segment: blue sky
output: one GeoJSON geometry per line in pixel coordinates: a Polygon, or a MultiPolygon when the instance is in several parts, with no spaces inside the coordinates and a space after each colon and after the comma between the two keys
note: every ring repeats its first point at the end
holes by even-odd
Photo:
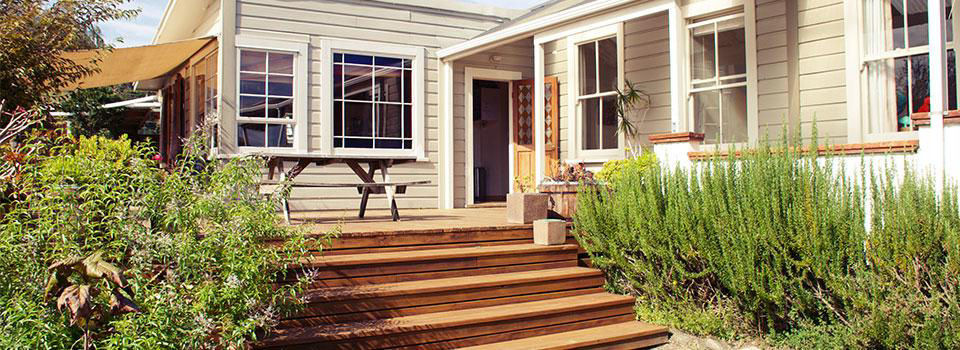
{"type": "MultiPolygon", "coordinates": [[[[124,47],[144,45],[151,43],[165,7],[168,0],[135,0],[125,6],[129,8],[138,8],[142,10],[139,16],[133,20],[108,22],[101,25],[105,39],[118,47],[124,47]]],[[[482,3],[509,8],[527,8],[546,0],[464,0],[471,2],[482,3]]]]}

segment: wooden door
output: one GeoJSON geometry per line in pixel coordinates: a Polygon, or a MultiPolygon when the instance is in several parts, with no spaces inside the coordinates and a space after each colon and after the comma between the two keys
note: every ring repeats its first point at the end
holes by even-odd
{"type": "MultiPolygon", "coordinates": [[[[530,186],[535,183],[536,170],[534,116],[534,80],[513,80],[513,129],[514,155],[514,190],[519,191],[516,181],[522,181],[530,186]]],[[[545,152],[548,176],[552,175],[559,160],[559,138],[558,107],[559,93],[557,76],[545,77],[544,90],[545,98],[544,102],[545,144],[545,152]]]]}

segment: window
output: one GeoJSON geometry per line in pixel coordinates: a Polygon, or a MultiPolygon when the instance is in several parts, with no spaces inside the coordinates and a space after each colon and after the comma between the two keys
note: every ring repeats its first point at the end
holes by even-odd
{"type": "Polygon", "coordinates": [[[747,73],[744,19],[742,14],[691,23],[688,27],[690,31],[690,80],[689,91],[694,130],[705,135],[704,143],[715,144],[748,142],[747,83],[747,73]]]}
{"type": "Polygon", "coordinates": [[[246,49],[240,50],[239,69],[238,147],[268,147],[289,148],[293,146],[294,132],[296,121],[294,114],[295,79],[294,72],[295,53],[246,49]]]}
{"type": "Polygon", "coordinates": [[[404,57],[339,53],[333,53],[333,144],[335,148],[392,149],[403,149],[408,150],[413,148],[413,59],[404,57]]]}
{"type": "Polygon", "coordinates": [[[617,105],[617,91],[619,83],[619,54],[617,37],[614,36],[577,44],[578,66],[578,101],[580,113],[580,127],[581,131],[580,150],[598,150],[617,149],[619,145],[617,130],[618,126],[617,105]]]}
{"type": "MultiPolygon", "coordinates": [[[[891,0],[865,0],[861,8],[863,15],[863,48],[864,52],[861,73],[864,98],[863,115],[867,117],[865,128],[869,133],[878,134],[913,130],[912,113],[930,112],[929,98],[928,17],[926,1],[891,0]]],[[[948,99],[950,109],[957,109],[956,55],[953,49],[949,49],[947,54],[948,70],[948,99]]],[[[947,2],[946,41],[953,41],[950,2],[947,2]]]]}

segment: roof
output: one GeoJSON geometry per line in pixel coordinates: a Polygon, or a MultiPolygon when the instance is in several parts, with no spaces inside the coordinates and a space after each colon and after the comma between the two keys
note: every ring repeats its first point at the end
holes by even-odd
{"type": "Polygon", "coordinates": [[[437,52],[438,57],[445,60],[454,59],[467,55],[488,46],[524,38],[544,29],[558,24],[588,16],[620,6],[634,2],[637,0],[551,0],[529,10],[527,13],[467,41],[450,46],[437,52]]]}

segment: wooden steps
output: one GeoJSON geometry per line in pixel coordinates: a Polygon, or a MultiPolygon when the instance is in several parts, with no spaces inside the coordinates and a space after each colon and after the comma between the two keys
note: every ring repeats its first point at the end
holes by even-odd
{"type": "Polygon", "coordinates": [[[662,344],[667,341],[666,336],[662,331],[662,327],[643,324],[636,322],[626,322],[609,325],[516,340],[482,345],[464,348],[461,350],[489,350],[512,349],[543,350],[593,349],[633,349],[662,344]]]}
{"type": "Polygon", "coordinates": [[[571,239],[565,245],[541,246],[532,244],[532,228],[526,227],[488,228],[490,227],[423,231],[355,233],[341,237],[331,250],[304,260],[280,279],[287,282],[306,273],[314,279],[303,296],[305,305],[300,311],[280,321],[278,328],[263,340],[250,344],[255,348],[298,349],[447,349],[485,345],[492,349],[524,349],[542,345],[544,349],[601,348],[620,349],[646,347],[666,342],[666,328],[635,322],[633,297],[610,294],[603,291],[603,276],[600,271],[578,266],[580,247],[571,239]]]}

